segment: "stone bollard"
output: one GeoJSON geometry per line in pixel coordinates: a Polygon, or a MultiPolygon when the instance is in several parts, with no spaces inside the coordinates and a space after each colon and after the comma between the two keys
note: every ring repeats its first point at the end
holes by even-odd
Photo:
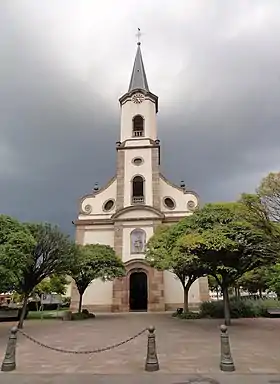
{"type": "Polygon", "coordinates": [[[156,348],[155,333],[155,327],[151,326],[148,329],[149,333],[148,335],[147,354],[145,366],[145,370],[148,372],[152,372],[160,370],[159,369],[159,365],[158,361],[156,348]]]}
{"type": "Polygon", "coordinates": [[[12,371],[16,369],[16,350],[17,334],[18,328],[15,326],[11,328],[10,334],[7,345],[5,356],[3,362],[2,361],[1,371],[6,372],[12,371]]]}
{"type": "Polygon", "coordinates": [[[72,319],[72,311],[65,311],[62,316],[62,320],[65,321],[71,321],[72,319]]]}
{"type": "Polygon", "coordinates": [[[221,334],[221,358],[220,367],[221,371],[228,372],[236,371],[235,370],[235,368],[233,360],[231,354],[230,349],[229,336],[227,332],[227,326],[223,325],[220,326],[221,334]]]}

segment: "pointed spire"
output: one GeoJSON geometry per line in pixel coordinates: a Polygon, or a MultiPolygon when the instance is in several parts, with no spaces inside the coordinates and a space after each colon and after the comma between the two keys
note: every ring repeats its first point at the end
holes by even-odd
{"type": "MultiPolygon", "coordinates": [[[[149,89],[146,75],[143,62],[141,51],[140,47],[141,43],[139,40],[137,44],[138,45],[135,59],[131,78],[129,87],[128,92],[130,92],[136,89],[141,89],[145,90],[149,92],[149,89]]],[[[138,40],[140,37],[140,29],[138,29],[138,40]]]]}

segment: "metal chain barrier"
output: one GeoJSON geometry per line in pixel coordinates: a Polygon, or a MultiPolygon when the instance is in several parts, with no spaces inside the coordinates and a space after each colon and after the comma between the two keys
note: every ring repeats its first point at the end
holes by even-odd
{"type": "Polygon", "coordinates": [[[53,347],[45,344],[35,339],[20,329],[18,329],[18,332],[24,336],[26,338],[36,344],[40,346],[54,351],[63,353],[68,354],[93,354],[111,350],[127,343],[135,339],[147,331],[147,327],[133,336],[123,341],[107,347],[99,348],[92,350],[83,350],[81,351],[69,350],[53,347]]]}

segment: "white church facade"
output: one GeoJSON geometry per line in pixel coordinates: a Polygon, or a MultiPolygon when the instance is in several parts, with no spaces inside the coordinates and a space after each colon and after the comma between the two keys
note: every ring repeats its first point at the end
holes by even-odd
{"type": "MultiPolygon", "coordinates": [[[[139,42],[138,44],[134,65],[128,91],[119,99],[121,112],[120,131],[120,140],[116,143],[117,159],[116,175],[102,188],[95,188],[92,193],[81,198],[78,218],[74,223],[76,227],[76,242],[82,244],[90,244],[97,243],[109,245],[115,249],[116,254],[122,258],[126,269],[126,276],[111,282],[93,281],[84,294],[83,307],[95,312],[122,312],[138,310],[147,311],[159,311],[174,310],[183,304],[183,290],[180,282],[171,272],[152,269],[145,260],[145,246],[148,240],[153,234],[157,226],[163,224],[173,224],[192,212],[199,203],[197,194],[190,190],[186,189],[184,184],[177,186],[167,180],[160,172],[160,142],[157,135],[157,127],[158,97],[149,90],[139,42]]],[[[197,280],[191,287],[189,297],[190,306],[197,306],[201,301],[208,300],[209,294],[207,279],[203,277],[197,280]]],[[[76,286],[72,282],[71,291],[71,307],[74,311],[78,305],[78,295],[76,286]]]]}

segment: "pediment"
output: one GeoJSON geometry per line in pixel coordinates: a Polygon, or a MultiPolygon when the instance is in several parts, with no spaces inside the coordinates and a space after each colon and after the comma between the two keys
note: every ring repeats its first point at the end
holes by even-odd
{"type": "Polygon", "coordinates": [[[120,210],[113,215],[111,219],[113,220],[134,219],[162,219],[166,216],[164,214],[155,208],[151,206],[141,205],[134,205],[132,206],[126,207],[120,210]]]}

